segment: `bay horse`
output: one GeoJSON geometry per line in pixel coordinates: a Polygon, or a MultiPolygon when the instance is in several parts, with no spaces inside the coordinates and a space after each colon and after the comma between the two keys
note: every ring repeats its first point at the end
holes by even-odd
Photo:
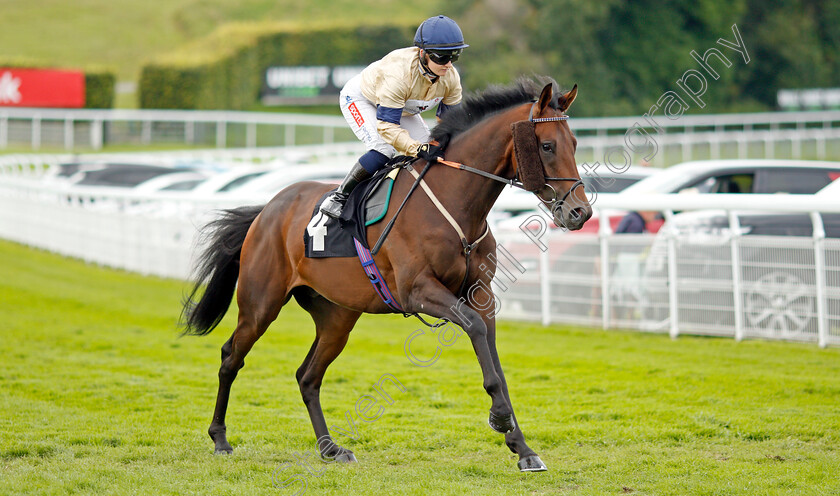
{"type": "MultiPolygon", "coordinates": [[[[577,86],[563,94],[552,79],[544,78],[538,83],[524,78],[507,87],[492,87],[479,94],[467,96],[461,106],[450,110],[433,130],[432,138],[446,145],[446,160],[474,166],[467,171],[434,163],[423,179],[453,220],[447,221],[424,190],[410,195],[386,242],[374,258],[389,289],[405,311],[448,320],[462,327],[471,341],[483,375],[483,386],[491,400],[489,423],[492,429],[505,434],[505,444],[519,456],[518,467],[523,471],[547,470],[539,456],[528,446],[514,414],[496,347],[495,315],[487,315],[457,294],[480,281],[488,288],[497,267],[487,256],[495,256],[496,243],[486,224],[487,215],[505,185],[515,183],[533,192],[552,211],[555,224],[577,231],[592,214],[574,159],[576,141],[563,114],[576,98],[577,86]],[[453,221],[462,229],[457,235],[453,221]]],[[[355,258],[307,258],[302,240],[315,205],[332,186],[302,181],[281,191],[265,207],[244,207],[228,211],[205,228],[207,244],[197,261],[195,286],[184,304],[182,319],[185,334],[206,335],[219,324],[236,292],[239,310],[237,327],[222,348],[218,392],[213,419],[208,431],[218,453],[233,453],[227,438],[225,418],[231,387],[249,351],[293,296],[315,321],[315,340],[295,375],[323,458],[343,462],[356,462],[354,453],[332,441],[320,404],[319,391],[327,367],[340,355],[356,322],[362,313],[393,313],[376,292],[355,258]]],[[[394,182],[390,208],[383,222],[368,227],[368,239],[377,239],[396,209],[393,204],[404,198],[416,179],[403,171],[394,182]]]]}

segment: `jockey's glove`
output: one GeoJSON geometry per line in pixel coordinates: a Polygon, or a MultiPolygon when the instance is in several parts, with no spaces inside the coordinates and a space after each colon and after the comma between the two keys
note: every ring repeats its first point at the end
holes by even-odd
{"type": "Polygon", "coordinates": [[[441,146],[429,143],[424,143],[418,148],[417,157],[425,160],[429,162],[435,162],[439,159],[443,159],[444,154],[441,146]]]}

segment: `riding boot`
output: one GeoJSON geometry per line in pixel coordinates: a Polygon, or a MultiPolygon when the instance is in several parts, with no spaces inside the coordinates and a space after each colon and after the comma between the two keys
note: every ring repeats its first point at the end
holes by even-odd
{"type": "Polygon", "coordinates": [[[353,167],[335,192],[326,197],[321,205],[320,211],[333,218],[338,218],[341,214],[345,204],[352,190],[362,181],[370,177],[372,175],[357,161],[353,167]]]}

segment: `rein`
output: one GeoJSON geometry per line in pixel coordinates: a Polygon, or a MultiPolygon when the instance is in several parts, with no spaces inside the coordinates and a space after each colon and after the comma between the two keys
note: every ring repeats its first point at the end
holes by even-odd
{"type": "MultiPolygon", "coordinates": [[[[518,164],[515,178],[507,178],[465,165],[461,163],[449,161],[438,158],[438,163],[453,168],[466,171],[520,189],[527,190],[522,182],[519,178],[519,170],[523,164],[518,164]]],[[[545,199],[535,192],[534,194],[542,201],[549,203],[557,201],[559,196],[556,189],[547,182],[549,181],[573,181],[572,185],[559,201],[561,206],[573,191],[579,186],[583,185],[583,181],[579,178],[563,177],[555,177],[543,176],[546,182],[544,186],[548,186],[553,192],[553,199],[545,199]]],[[[533,115],[537,103],[535,102],[532,106],[529,113],[528,121],[535,124],[568,120],[570,116],[564,115],[552,117],[534,118],[533,115]]]]}
{"type": "MultiPolygon", "coordinates": [[[[489,225],[486,225],[484,233],[473,243],[469,243],[463,231],[454,219],[436,197],[423,178],[435,161],[427,162],[423,170],[419,173],[412,167],[410,162],[404,166],[414,176],[415,181],[402,203],[381,234],[371,252],[374,256],[380,249],[391,229],[397,217],[418,185],[422,187],[435,206],[458,233],[466,260],[466,271],[457,296],[461,296],[466,288],[470,272],[470,256],[472,252],[490,232],[489,225]]],[[[518,165],[515,178],[507,178],[460,163],[437,158],[437,163],[442,165],[472,173],[514,187],[527,190],[519,177],[519,170],[523,164],[518,165]]],[[[573,181],[572,185],[559,201],[559,205],[563,204],[572,192],[579,186],[583,185],[583,181],[579,178],[563,177],[549,177],[544,175],[544,166],[541,162],[545,183],[543,187],[547,186],[554,192],[554,199],[546,200],[537,191],[533,192],[542,202],[552,203],[558,201],[558,194],[556,190],[547,181],[573,181]]],[[[538,102],[535,102],[530,111],[528,121],[535,124],[568,120],[568,115],[540,118],[534,118],[533,114],[538,102]]],[[[429,324],[416,313],[403,313],[405,317],[414,316],[421,320],[425,325],[435,328],[445,324],[449,320],[445,318],[443,323],[429,324]]]]}

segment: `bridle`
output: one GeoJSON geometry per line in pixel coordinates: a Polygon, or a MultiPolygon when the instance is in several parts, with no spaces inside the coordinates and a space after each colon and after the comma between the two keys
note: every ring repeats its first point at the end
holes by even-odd
{"type": "MultiPolygon", "coordinates": [[[[411,162],[406,162],[405,166],[416,179],[394,215],[383,230],[377,242],[370,251],[370,255],[376,255],[410,196],[419,185],[423,187],[426,193],[433,203],[457,232],[463,247],[463,252],[466,258],[466,271],[459,290],[456,295],[460,296],[464,294],[470,273],[470,257],[472,252],[484,239],[490,232],[489,225],[485,225],[485,231],[479,238],[470,243],[460,226],[436,197],[433,192],[423,180],[424,176],[435,163],[466,171],[515,187],[528,191],[533,191],[526,188],[520,177],[519,170],[522,164],[518,165],[514,178],[507,178],[462,164],[437,158],[437,162],[430,160],[420,174],[411,167],[411,162]]],[[[545,168],[540,159],[540,164],[545,182],[541,188],[533,192],[543,202],[552,204],[552,210],[556,211],[561,207],[572,192],[579,186],[583,185],[583,181],[579,178],[563,177],[548,177],[544,175],[545,168]],[[563,197],[557,200],[558,192],[547,181],[573,181],[572,185],[563,197]],[[546,185],[555,194],[553,199],[547,200],[540,195],[546,185]]],[[[535,124],[547,122],[555,122],[569,119],[566,115],[534,119],[533,115],[537,102],[532,105],[529,115],[528,122],[535,124]]],[[[403,313],[405,317],[412,315],[417,317],[426,325],[434,328],[444,324],[429,324],[416,313],[409,314],[385,301],[391,308],[403,313]]]]}
{"type": "MultiPolygon", "coordinates": [[[[545,203],[554,204],[552,208],[554,210],[561,208],[571,193],[579,186],[585,186],[582,179],[569,177],[550,177],[543,174],[546,182],[540,190],[534,192],[535,196],[545,203]],[[564,195],[558,200],[559,192],[547,181],[573,181],[572,185],[564,195]],[[547,199],[541,195],[546,186],[553,192],[553,198],[547,199]]],[[[507,178],[481,170],[459,163],[438,159],[438,163],[444,165],[476,174],[520,189],[527,190],[521,180],[519,171],[523,164],[518,164],[513,178],[507,178]]],[[[535,124],[568,120],[569,115],[563,115],[552,117],[534,118],[533,115],[538,102],[534,102],[529,113],[528,121],[535,124]]],[[[540,165],[544,171],[544,165],[541,163],[540,165]]]]}

